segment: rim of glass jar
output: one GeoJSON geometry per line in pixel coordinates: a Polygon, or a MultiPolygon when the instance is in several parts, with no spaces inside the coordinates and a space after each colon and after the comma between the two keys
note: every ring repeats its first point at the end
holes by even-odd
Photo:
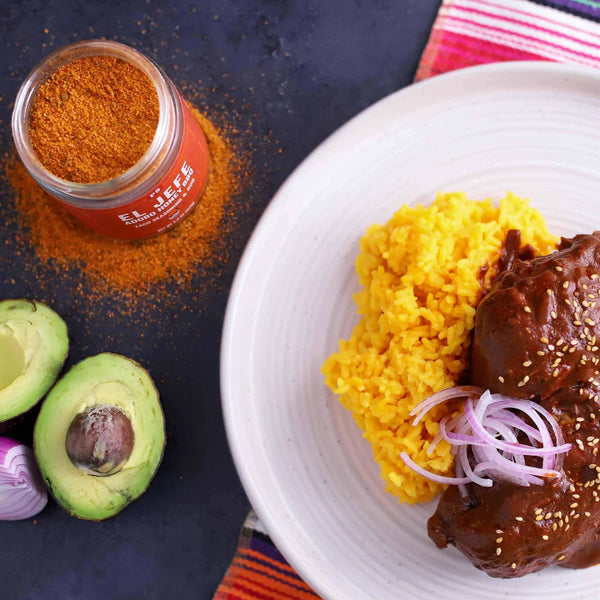
{"type": "Polygon", "coordinates": [[[96,209],[120,206],[138,198],[148,190],[152,189],[164,175],[177,148],[183,131],[176,125],[181,122],[182,110],[173,84],[160,67],[149,58],[137,50],[119,42],[93,39],[81,41],[64,46],[45,57],[28,75],[17,93],[11,121],[13,137],[19,156],[32,177],[50,193],[75,206],[96,209]],[[159,102],[159,119],[154,137],[148,149],[137,163],[113,179],[92,183],[79,183],[61,179],[46,169],[37,158],[29,138],[29,114],[32,102],[39,85],[62,66],[80,58],[97,55],[107,55],[123,59],[141,69],[151,80],[157,93],[159,102]],[[147,177],[143,175],[156,165],[155,169],[147,177]]]}

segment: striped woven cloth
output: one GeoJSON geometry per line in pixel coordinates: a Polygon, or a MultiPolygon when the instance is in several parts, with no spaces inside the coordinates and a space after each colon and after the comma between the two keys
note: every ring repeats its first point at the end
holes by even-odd
{"type": "MultiPolygon", "coordinates": [[[[416,74],[416,81],[456,69],[484,63],[517,60],[543,60],[584,64],[600,67],[600,0],[443,0],[416,74]]],[[[234,559],[213,600],[315,600],[319,598],[289,565],[273,544],[253,511],[244,524],[234,559]]]]}

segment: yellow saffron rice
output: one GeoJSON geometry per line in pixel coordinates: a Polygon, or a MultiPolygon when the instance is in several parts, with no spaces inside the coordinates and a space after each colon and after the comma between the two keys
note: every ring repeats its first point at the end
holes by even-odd
{"type": "Polygon", "coordinates": [[[527,201],[510,194],[495,207],[491,201],[470,201],[464,193],[439,194],[430,206],[403,207],[384,225],[372,225],[361,240],[356,269],[362,289],[355,297],[360,319],[349,340],[340,340],[338,352],[327,358],[322,368],[328,386],[337,394],[344,407],[351,411],[365,438],[370,442],[388,491],[404,502],[421,502],[431,500],[443,487],[415,473],[406,466],[398,455],[403,451],[423,467],[439,474],[452,474],[453,459],[448,442],[442,441],[429,457],[425,451],[438,430],[438,422],[449,409],[443,405],[434,409],[415,428],[409,415],[412,408],[432,393],[455,385],[468,365],[468,355],[477,304],[496,273],[495,267],[508,230],[521,230],[522,245],[531,244],[538,255],[548,254],[556,247],[557,239],[548,232],[544,219],[527,201]],[[489,266],[484,278],[481,270],[489,266]]]}

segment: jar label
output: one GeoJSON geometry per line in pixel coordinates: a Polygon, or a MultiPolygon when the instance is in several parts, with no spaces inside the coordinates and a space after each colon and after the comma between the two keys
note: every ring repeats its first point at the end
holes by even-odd
{"type": "Polygon", "coordinates": [[[92,209],[77,207],[56,199],[66,210],[91,229],[113,238],[129,240],[145,238],[162,233],[179,223],[192,209],[201,196],[207,182],[209,167],[209,152],[206,140],[201,128],[185,102],[181,99],[183,112],[184,128],[180,149],[170,169],[151,191],[139,198],[119,207],[92,209]]]}

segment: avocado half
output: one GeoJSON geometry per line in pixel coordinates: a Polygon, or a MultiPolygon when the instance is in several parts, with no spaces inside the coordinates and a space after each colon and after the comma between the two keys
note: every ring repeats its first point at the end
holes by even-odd
{"type": "Polygon", "coordinates": [[[161,461],[165,444],[165,423],[158,392],[148,372],[135,362],[118,354],[104,353],[86,359],[77,364],[58,381],[43,403],[34,428],[34,452],[43,477],[56,500],[69,514],[86,520],[103,520],[116,515],[145,492],[161,461]]]}
{"type": "Polygon", "coordinates": [[[18,299],[0,301],[0,422],[4,422],[24,413],[34,406],[46,393],[57,379],[68,353],[69,345],[67,326],[60,316],[44,304],[34,301],[18,299]]]}

